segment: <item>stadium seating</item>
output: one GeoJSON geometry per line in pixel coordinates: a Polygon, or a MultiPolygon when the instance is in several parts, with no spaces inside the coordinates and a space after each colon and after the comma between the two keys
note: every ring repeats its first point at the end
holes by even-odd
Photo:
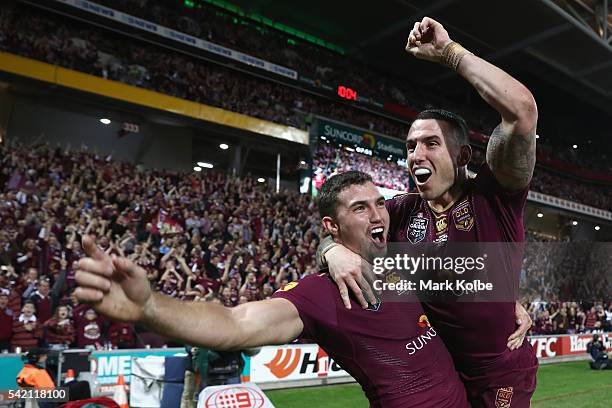
{"type": "MultiPolygon", "coordinates": [[[[147,333],[133,340],[133,328],[113,325],[89,314],[87,306],[76,304],[70,293],[75,284],[72,263],[82,255],[78,242],[83,234],[95,235],[103,250],[125,255],[147,270],[151,286],[169,295],[189,301],[217,302],[228,306],[268,297],[284,283],[316,272],[313,256],[322,233],[311,197],[289,192],[274,194],[248,176],[240,178],[217,172],[197,174],[137,169],[134,165],[100,157],[88,151],[66,151],[43,144],[35,146],[8,145],[0,144],[0,264],[7,266],[0,276],[0,291],[8,294],[11,316],[18,317],[26,300],[34,299],[39,317],[49,308],[40,292],[43,280],[50,280],[53,306],[69,305],[69,317],[54,316],[39,323],[41,330],[34,335],[37,341],[49,340],[44,331],[55,330],[59,321],[73,329],[58,334],[64,345],[77,345],[80,333],[98,326],[99,334],[89,345],[95,347],[140,343],[147,333]]],[[[368,129],[399,137],[407,133],[408,123],[354,108],[217,65],[177,51],[139,41],[126,42],[116,34],[20,4],[0,7],[0,50],[51,63],[79,71],[306,130],[310,114],[320,114],[368,129]]],[[[348,63],[333,53],[302,42],[291,44],[285,35],[237,20],[225,13],[203,9],[191,15],[163,1],[151,8],[147,1],[103,0],[99,2],[168,26],[301,70],[315,78],[334,83],[341,72],[374,97],[419,109],[425,107],[426,90],[380,77],[369,67],[348,63]]],[[[562,241],[541,251],[527,251],[522,286],[525,294],[522,300],[534,317],[533,333],[569,333],[611,328],[612,304],[606,297],[612,284],[601,270],[573,262],[562,238],[527,232],[530,242],[562,241]],[[550,270],[552,258],[565,260],[558,269],[550,270]]],[[[396,162],[365,156],[331,144],[319,143],[313,155],[313,170],[322,180],[350,168],[371,173],[377,185],[406,192],[411,188],[404,168],[396,162]]],[[[533,190],[612,211],[612,188],[584,183],[538,167],[531,186],[533,190]]],[[[488,133],[496,121],[487,114],[428,96],[427,102],[460,111],[475,129],[488,133]]],[[[551,144],[543,150],[578,163],[580,157],[551,144]]],[[[481,145],[474,146],[474,166],[483,162],[485,156],[481,145]]]]}

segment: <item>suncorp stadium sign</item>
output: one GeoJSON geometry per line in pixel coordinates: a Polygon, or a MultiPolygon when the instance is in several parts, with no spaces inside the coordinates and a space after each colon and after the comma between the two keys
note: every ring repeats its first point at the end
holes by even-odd
{"type": "Polygon", "coordinates": [[[316,127],[318,137],[323,136],[338,143],[343,143],[350,144],[373,150],[377,155],[384,156],[391,154],[402,159],[406,157],[405,146],[401,141],[392,139],[384,136],[370,133],[366,131],[322,119],[318,119],[318,123],[316,127]]]}

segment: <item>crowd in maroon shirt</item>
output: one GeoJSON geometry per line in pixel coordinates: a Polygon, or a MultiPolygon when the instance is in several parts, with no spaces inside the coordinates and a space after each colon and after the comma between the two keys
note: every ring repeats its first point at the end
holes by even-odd
{"type": "Polygon", "coordinates": [[[228,306],[266,298],[282,285],[315,271],[314,256],[319,240],[320,228],[314,203],[309,197],[295,193],[272,194],[250,177],[236,178],[217,173],[184,174],[161,171],[139,171],[133,165],[99,157],[86,151],[68,152],[46,145],[11,147],[1,146],[0,195],[0,264],[5,266],[0,277],[0,317],[1,348],[26,349],[39,342],[77,346],[104,347],[108,341],[114,346],[132,346],[136,340],[134,330],[128,325],[105,321],[88,306],[77,302],[71,291],[75,284],[72,263],[83,255],[79,244],[81,235],[92,234],[105,251],[125,255],[147,270],[152,287],[170,296],[185,300],[218,302],[228,306]]]}
{"type": "Polygon", "coordinates": [[[609,271],[612,259],[608,243],[580,242],[570,242],[569,237],[563,238],[533,231],[527,231],[520,293],[522,302],[531,315],[533,322],[531,334],[547,334],[586,333],[600,331],[612,331],[612,282],[609,271]]]}
{"type": "Polygon", "coordinates": [[[538,335],[565,334],[608,332],[612,331],[612,302],[596,302],[590,307],[574,302],[525,302],[524,306],[532,316],[533,324],[529,334],[538,335]]]}
{"type": "MultiPolygon", "coordinates": [[[[94,26],[63,18],[25,5],[12,6],[4,5],[0,10],[0,49],[111,79],[288,125],[305,128],[310,120],[303,112],[319,114],[400,138],[407,132],[406,119],[397,120],[353,108],[291,88],[225,69],[168,49],[137,42],[133,37],[128,43],[119,35],[98,29],[94,26]]],[[[422,85],[381,73],[361,60],[347,57],[265,26],[237,15],[233,15],[209,5],[193,9],[183,8],[168,0],[155,1],[98,0],[103,4],[162,25],[295,69],[302,75],[326,84],[349,83],[363,94],[381,101],[402,105],[415,112],[431,106],[442,107],[462,114],[473,129],[489,135],[499,118],[492,110],[476,110],[469,104],[453,102],[440,94],[439,90],[426,89],[422,85]]],[[[596,143],[582,141],[578,150],[570,148],[576,135],[555,134],[555,138],[540,139],[537,147],[551,157],[601,172],[612,172],[609,159],[596,143]]]]}
{"type": "MultiPolygon", "coordinates": [[[[352,169],[364,171],[372,175],[376,184],[385,187],[402,191],[410,191],[407,169],[393,160],[389,161],[384,158],[374,158],[346,149],[347,146],[340,147],[332,143],[320,141],[313,156],[314,180],[319,186],[328,178],[337,173],[352,169]]],[[[602,209],[612,211],[612,187],[588,184],[554,174],[540,167],[536,167],[532,181],[531,190],[602,209]]],[[[485,160],[485,154],[483,150],[474,146],[470,168],[476,171],[485,160]]]]}
{"type": "Polygon", "coordinates": [[[399,164],[394,160],[388,160],[381,158],[368,156],[354,152],[354,149],[346,150],[346,146],[340,147],[330,143],[326,143],[320,142],[313,156],[313,163],[314,177],[317,188],[321,186],[325,180],[336,174],[351,170],[358,170],[372,175],[375,184],[384,187],[400,191],[410,191],[409,176],[406,167],[399,164]]]}
{"type": "MultiPolygon", "coordinates": [[[[0,265],[7,266],[0,274],[0,349],[20,347],[24,349],[41,342],[64,345],[101,347],[106,342],[125,347],[135,344],[135,331],[128,325],[105,321],[86,305],[79,305],[70,293],[75,284],[72,263],[82,255],[78,242],[85,232],[96,236],[103,249],[125,255],[146,269],[152,286],[166,294],[186,300],[219,302],[227,306],[269,297],[280,285],[314,272],[313,256],[321,232],[312,199],[292,193],[271,194],[248,177],[239,179],[212,172],[198,176],[159,171],[139,172],[133,165],[109,160],[86,151],[68,152],[46,146],[11,147],[0,147],[0,265]]],[[[0,49],[96,75],[303,129],[309,122],[301,112],[316,113],[395,136],[406,134],[406,124],[223,68],[180,53],[134,41],[127,43],[116,35],[20,5],[10,8],[4,4],[0,10],[0,49]]],[[[152,8],[145,2],[108,1],[102,3],[121,8],[130,6],[133,14],[144,13],[152,20],[224,44],[291,67],[332,82],[346,67],[329,53],[306,43],[284,48],[277,42],[287,40],[273,30],[259,30],[248,24],[228,25],[228,14],[200,11],[192,17],[195,25],[179,13],[167,13],[163,2],[152,8]],[[281,61],[273,50],[282,50],[284,57],[281,61]]],[[[609,323],[609,319],[597,325],[588,303],[563,304],[556,301],[590,291],[573,271],[581,266],[569,264],[551,279],[544,267],[532,267],[527,303],[535,318],[534,332],[569,330],[586,331],[609,323]],[[563,314],[575,317],[581,323],[554,326],[563,314]]],[[[372,174],[378,185],[400,190],[409,189],[405,171],[399,164],[321,145],[313,158],[319,183],[338,171],[356,167],[372,174]]],[[[612,211],[612,189],[571,180],[537,168],[531,188],[539,191],[612,211]]],[[[421,109],[419,90],[402,88],[391,81],[372,76],[365,66],[345,72],[370,94],[421,109]]],[[[475,164],[484,161],[484,151],[474,148],[475,164]]],[[[459,109],[475,125],[480,117],[459,109]]],[[[597,306],[609,311],[609,304],[595,304],[595,313],[602,319],[597,306]]],[[[481,116],[479,129],[492,124],[481,116]]],[[[457,108],[436,100],[436,105],[457,108]]]]}
{"type": "MultiPolygon", "coordinates": [[[[108,343],[115,347],[131,347],[137,341],[134,329],[129,325],[106,321],[87,305],[79,304],[71,293],[74,283],[73,262],[82,256],[79,240],[83,234],[92,234],[105,251],[127,256],[147,270],[152,287],[168,295],[185,300],[217,302],[230,307],[245,302],[267,298],[283,284],[315,272],[314,256],[321,232],[314,202],[309,196],[288,192],[273,194],[249,177],[240,179],[219,173],[182,174],[156,170],[140,171],[133,165],[98,156],[85,150],[69,152],[46,145],[10,147],[6,144],[1,146],[0,195],[0,265],[4,265],[0,278],[0,348],[24,349],[40,343],[86,347],[102,347],[108,343]]],[[[600,286],[600,292],[585,284],[595,271],[569,261],[558,262],[565,267],[550,270],[550,258],[566,259],[553,248],[547,248],[548,258],[540,248],[527,253],[521,290],[534,318],[534,333],[565,330],[586,331],[606,327],[607,321],[596,323],[587,318],[591,304],[583,302],[561,303],[563,299],[604,299],[611,281],[600,286]],[[576,328],[572,322],[559,326],[560,316],[576,314],[576,328]]],[[[527,241],[543,242],[554,238],[528,231],[527,241]]],[[[606,311],[611,306],[601,304],[606,311]]]]}

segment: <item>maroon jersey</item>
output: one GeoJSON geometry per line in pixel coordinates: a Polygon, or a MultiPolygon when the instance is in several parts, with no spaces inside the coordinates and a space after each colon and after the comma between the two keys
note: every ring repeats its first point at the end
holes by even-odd
{"type": "Polygon", "coordinates": [[[384,302],[365,310],[352,300],[352,310],[346,310],[334,282],[325,274],[307,276],[299,281],[290,283],[271,296],[284,298],[292,302],[298,311],[304,327],[301,337],[315,340],[337,363],[360,383],[372,407],[468,407],[464,386],[459,379],[449,354],[434,327],[430,326],[420,303],[416,300],[404,302],[384,302]]]}
{"type": "MultiPolygon", "coordinates": [[[[390,215],[389,242],[409,242],[413,244],[431,242],[524,242],[523,214],[528,188],[515,193],[507,193],[495,179],[486,163],[475,178],[468,181],[463,196],[445,211],[436,212],[430,208],[427,202],[415,194],[401,195],[385,202],[390,215]]],[[[507,347],[507,337],[516,330],[515,315],[515,303],[509,302],[460,302],[438,303],[423,302],[424,308],[454,358],[455,364],[470,391],[468,379],[479,378],[479,386],[486,383],[488,375],[498,377],[520,368],[537,368],[537,361],[532,349],[527,342],[518,350],[511,352],[507,347]]],[[[519,254],[507,264],[499,266],[508,269],[501,272],[519,276],[522,259],[519,254]]]]}

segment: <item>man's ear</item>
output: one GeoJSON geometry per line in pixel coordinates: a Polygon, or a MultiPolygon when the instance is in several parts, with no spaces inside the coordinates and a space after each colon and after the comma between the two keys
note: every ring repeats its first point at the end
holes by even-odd
{"type": "Polygon", "coordinates": [[[461,146],[459,154],[457,163],[458,167],[462,167],[467,165],[470,161],[472,156],[472,149],[470,145],[469,144],[467,145],[461,146]]]}
{"type": "Polygon", "coordinates": [[[338,225],[335,221],[334,219],[329,216],[326,216],[322,218],[322,223],[327,232],[329,233],[335,238],[337,237],[339,233],[339,229],[338,225]]]}

